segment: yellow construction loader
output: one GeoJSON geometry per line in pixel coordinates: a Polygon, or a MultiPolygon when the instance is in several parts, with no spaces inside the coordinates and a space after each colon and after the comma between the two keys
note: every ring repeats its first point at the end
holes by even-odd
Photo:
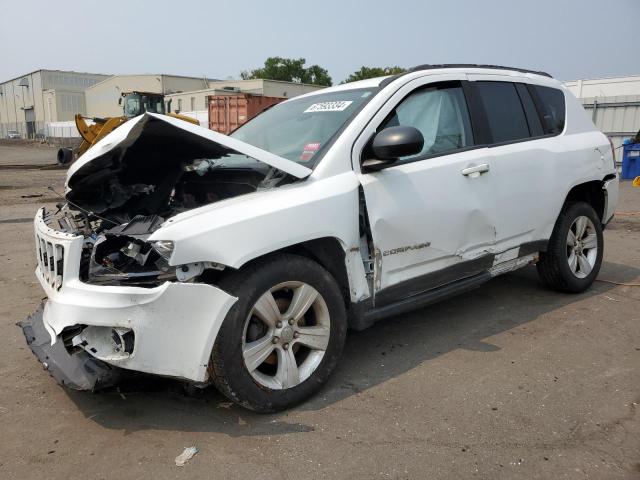
{"type": "Polygon", "coordinates": [[[123,116],[106,118],[86,117],[80,114],[75,114],[75,124],[83,140],[75,151],[69,148],[60,148],[57,155],[58,164],[68,164],[82,155],[93,145],[109,133],[130,119],[146,112],[165,114],[198,125],[198,120],[182,115],[165,111],[163,94],[134,91],[123,93],[118,103],[123,107],[123,116]],[[91,119],[92,123],[86,122],[91,119]]]}

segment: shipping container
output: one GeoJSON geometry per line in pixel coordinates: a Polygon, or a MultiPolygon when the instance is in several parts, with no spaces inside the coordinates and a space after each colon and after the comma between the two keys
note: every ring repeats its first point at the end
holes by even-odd
{"type": "Polygon", "coordinates": [[[271,106],[286,100],[285,98],[270,97],[248,94],[239,94],[235,95],[221,95],[209,96],[208,100],[209,110],[209,128],[220,133],[228,134],[267,108],[271,106]]]}

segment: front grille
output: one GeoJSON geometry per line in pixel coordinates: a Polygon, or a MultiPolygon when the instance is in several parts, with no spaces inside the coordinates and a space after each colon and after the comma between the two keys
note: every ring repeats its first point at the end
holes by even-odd
{"type": "Polygon", "coordinates": [[[48,296],[55,295],[64,291],[65,285],[78,280],[84,238],[83,236],[51,228],[57,222],[52,214],[41,208],[37,213],[34,219],[35,241],[36,261],[37,259],[36,275],[48,296]]]}
{"type": "Polygon", "coordinates": [[[64,257],[65,253],[63,245],[44,238],[36,231],[35,237],[37,261],[39,270],[46,282],[55,290],[60,290],[63,283],[64,275],[64,257]]]}

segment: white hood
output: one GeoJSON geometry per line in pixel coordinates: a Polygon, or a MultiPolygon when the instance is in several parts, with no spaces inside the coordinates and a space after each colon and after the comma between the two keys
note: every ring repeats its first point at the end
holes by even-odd
{"type": "Polygon", "coordinates": [[[135,146],[138,141],[153,135],[171,136],[173,142],[185,142],[185,149],[201,147],[205,149],[210,148],[222,155],[234,151],[246,155],[277,169],[300,179],[307,177],[312,173],[311,169],[236,139],[173,117],[150,113],[146,113],[128,121],[110,133],[92,147],[69,168],[67,175],[66,192],[71,190],[76,176],[84,177],[91,172],[96,172],[111,164],[115,153],[118,161],[126,162],[127,150],[135,146]],[[158,122],[161,122],[162,128],[158,128],[158,122]]]}

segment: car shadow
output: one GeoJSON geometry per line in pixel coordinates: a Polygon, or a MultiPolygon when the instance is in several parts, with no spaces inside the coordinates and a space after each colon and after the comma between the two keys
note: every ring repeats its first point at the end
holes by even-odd
{"type": "MultiPolygon", "coordinates": [[[[526,324],[549,312],[603,293],[613,288],[612,284],[598,282],[587,292],[575,295],[560,294],[546,289],[539,283],[534,267],[527,267],[516,272],[493,279],[479,289],[419,310],[382,321],[363,332],[353,332],[347,337],[344,356],[324,389],[298,408],[275,414],[263,415],[248,411],[231,403],[213,387],[202,390],[185,388],[184,384],[174,380],[137,374],[126,380],[120,387],[94,394],[67,390],[69,396],[87,418],[106,428],[122,430],[126,433],[147,429],[195,432],[218,432],[233,436],[259,436],[314,431],[314,426],[287,420],[292,412],[321,410],[346,398],[401,375],[419,365],[457,349],[465,349],[490,354],[501,349],[486,339],[526,324]]],[[[601,275],[619,282],[630,282],[640,277],[640,269],[604,261],[601,275]]]]}

